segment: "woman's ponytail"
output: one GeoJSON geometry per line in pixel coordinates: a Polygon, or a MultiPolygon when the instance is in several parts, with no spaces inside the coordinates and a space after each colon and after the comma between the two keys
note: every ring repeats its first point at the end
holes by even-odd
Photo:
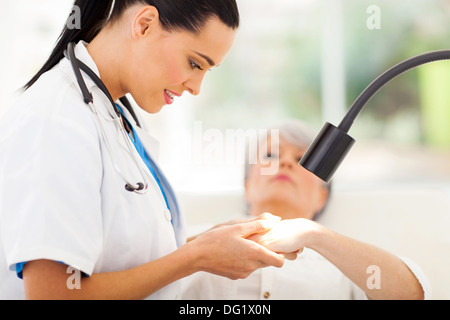
{"type": "Polygon", "coordinates": [[[50,56],[45,64],[38,72],[24,87],[25,91],[29,88],[38,80],[40,76],[54,67],[64,56],[64,52],[70,42],[79,42],[81,39],[87,42],[91,42],[100,31],[107,21],[113,6],[114,0],[76,0],[72,10],[62,32],[59,37],[56,45],[50,56]],[[74,19],[78,19],[78,23],[73,23],[74,19]]]}

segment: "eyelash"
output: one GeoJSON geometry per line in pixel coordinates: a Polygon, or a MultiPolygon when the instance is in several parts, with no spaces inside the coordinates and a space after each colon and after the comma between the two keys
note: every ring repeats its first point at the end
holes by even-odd
{"type": "Polygon", "coordinates": [[[195,62],[196,61],[190,60],[190,63],[191,69],[196,69],[196,68],[203,71],[204,69],[200,67],[200,65],[195,62]]]}
{"type": "MultiPolygon", "coordinates": [[[[275,158],[275,159],[279,157],[278,154],[273,154],[270,152],[266,152],[268,153],[263,156],[266,158],[275,158]]],[[[300,155],[302,156],[297,156],[297,161],[299,162],[303,156],[305,154],[300,155]]]]}

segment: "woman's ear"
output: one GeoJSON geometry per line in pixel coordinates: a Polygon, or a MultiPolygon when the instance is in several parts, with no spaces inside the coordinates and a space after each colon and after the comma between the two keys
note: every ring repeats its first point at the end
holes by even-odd
{"type": "Polygon", "coordinates": [[[153,32],[155,28],[159,28],[159,13],[156,7],[152,6],[144,6],[139,8],[136,12],[133,20],[132,29],[132,34],[134,38],[139,38],[146,37],[152,30],[153,32]]]}
{"type": "Polygon", "coordinates": [[[248,215],[250,215],[251,207],[248,198],[249,198],[248,191],[248,179],[245,179],[244,186],[244,191],[245,209],[245,213],[248,215]]]}
{"type": "Polygon", "coordinates": [[[319,212],[323,210],[328,200],[330,193],[328,188],[324,185],[323,185],[320,190],[317,202],[317,207],[315,212],[319,212]]]}
{"type": "Polygon", "coordinates": [[[248,189],[249,185],[248,180],[247,178],[244,182],[244,194],[246,201],[248,197],[248,189]]]}
{"type": "Polygon", "coordinates": [[[247,202],[251,191],[251,185],[252,185],[251,181],[253,177],[254,173],[253,171],[254,169],[254,165],[247,165],[245,169],[244,186],[244,195],[247,202]]]}

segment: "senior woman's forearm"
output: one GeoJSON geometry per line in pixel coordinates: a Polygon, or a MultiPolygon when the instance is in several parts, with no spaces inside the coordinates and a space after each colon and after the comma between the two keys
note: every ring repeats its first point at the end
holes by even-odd
{"type": "Polygon", "coordinates": [[[364,243],[339,234],[324,227],[320,226],[310,234],[307,246],[319,253],[332,263],[346,275],[351,280],[364,291],[370,299],[424,299],[424,292],[421,285],[416,277],[400,258],[384,250],[369,244],[364,243]]]}

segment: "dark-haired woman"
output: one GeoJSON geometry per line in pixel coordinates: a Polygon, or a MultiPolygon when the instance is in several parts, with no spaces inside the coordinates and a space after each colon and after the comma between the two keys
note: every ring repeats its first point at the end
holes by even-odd
{"type": "Polygon", "coordinates": [[[205,72],[221,63],[232,45],[239,22],[239,14],[234,0],[202,0],[98,1],[74,1],[81,13],[81,29],[65,28],[51,56],[35,77],[25,86],[26,90],[11,113],[3,119],[0,128],[0,228],[1,243],[0,260],[5,259],[0,276],[2,298],[59,299],[141,299],[145,298],[176,299],[179,292],[178,280],[197,271],[205,271],[235,279],[245,277],[258,268],[271,265],[281,267],[285,258],[245,238],[252,234],[267,231],[272,219],[259,219],[243,224],[212,230],[185,244],[182,219],[173,192],[154,160],[155,149],[151,139],[133,116],[133,109],[122,99],[127,93],[133,97],[138,106],[149,113],[155,113],[185,92],[198,95],[205,72]],[[86,104],[72,65],[64,55],[69,43],[76,43],[72,54],[100,78],[107,90],[107,95],[92,78],[82,73],[87,88],[92,95],[93,104],[86,104]],[[146,179],[147,192],[131,192],[124,187],[124,176],[137,180],[146,179]],[[118,109],[120,129],[111,119],[111,109],[118,109]],[[126,134],[120,136],[121,127],[126,134]],[[133,154],[139,158],[133,162],[133,154]]]}

